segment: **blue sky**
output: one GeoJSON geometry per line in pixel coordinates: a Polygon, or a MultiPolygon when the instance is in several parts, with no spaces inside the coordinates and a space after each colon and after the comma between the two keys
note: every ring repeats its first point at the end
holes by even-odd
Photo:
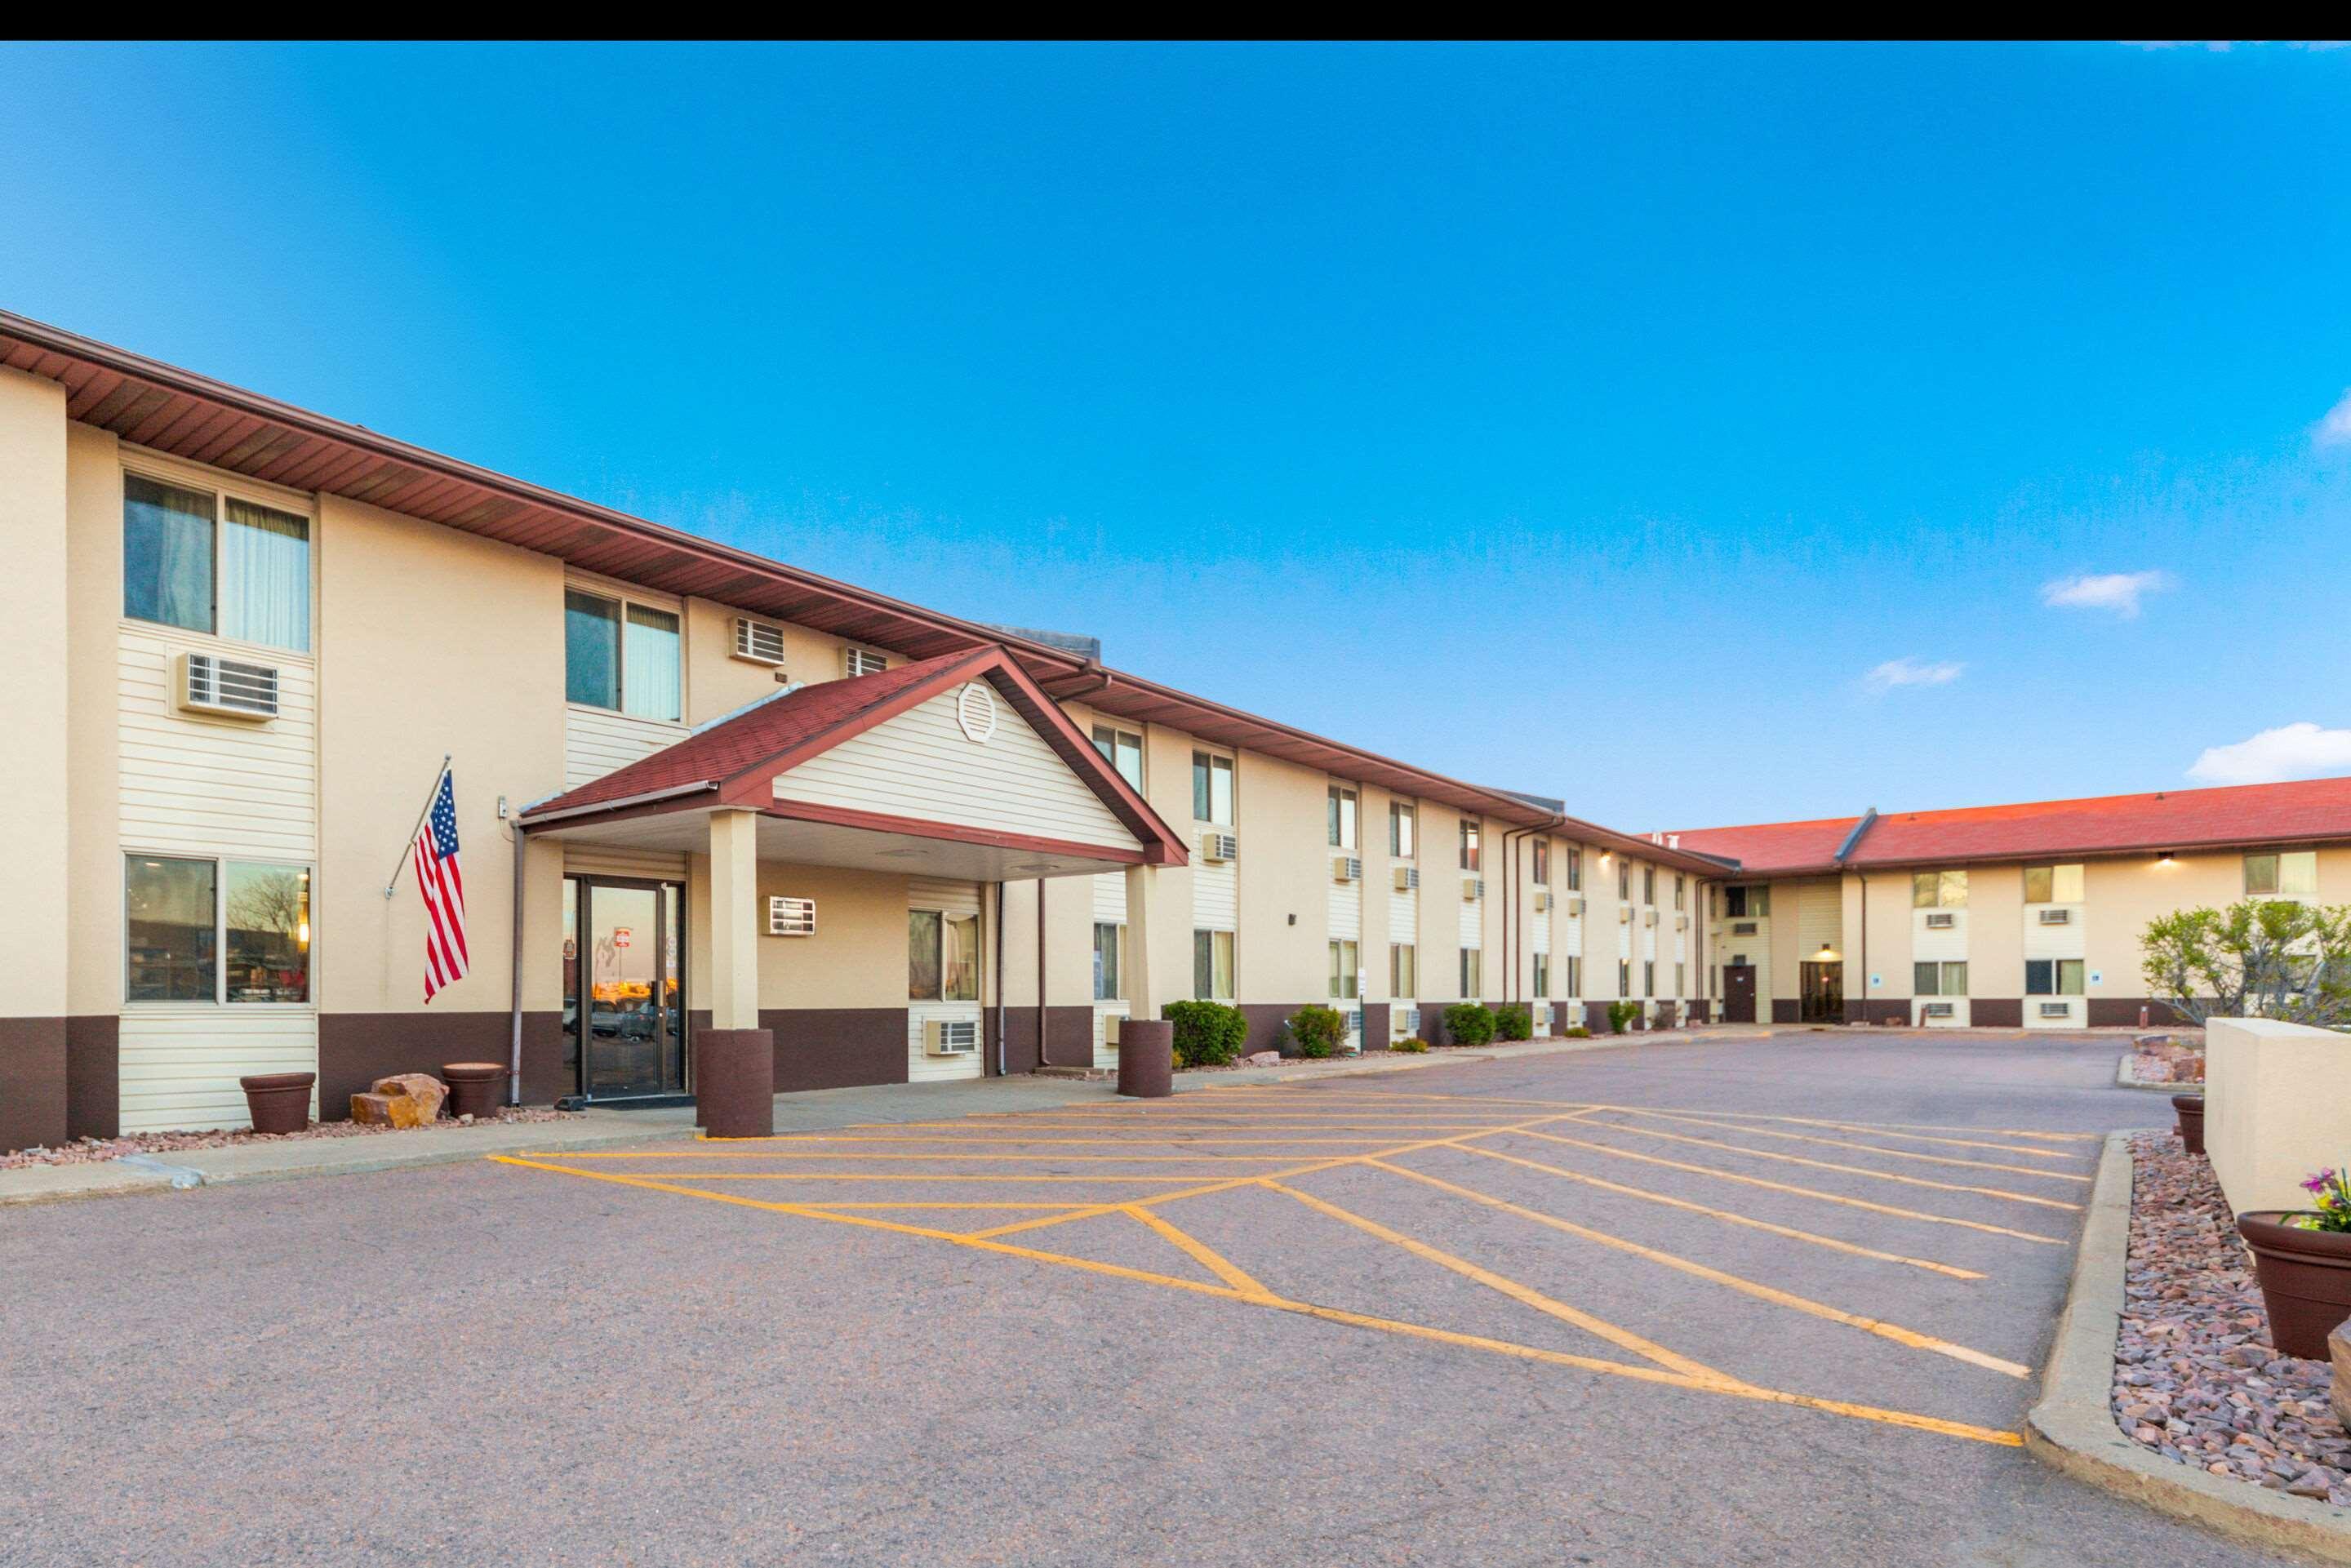
{"type": "Polygon", "coordinates": [[[2351,771],[2351,51],[2058,48],[1186,48],[436,49],[340,47],[0,51],[0,305],[517,475],[965,615],[1098,633],[1118,665],[1451,774],[1567,797],[1573,810],[1634,830],[2351,771]]]}

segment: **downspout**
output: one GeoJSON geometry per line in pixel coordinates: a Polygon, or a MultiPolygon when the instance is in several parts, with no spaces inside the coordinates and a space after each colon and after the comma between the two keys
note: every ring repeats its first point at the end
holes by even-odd
{"type": "Polygon", "coordinates": [[[1050,1064],[1047,1046],[1047,1020],[1048,1017],[1046,982],[1047,926],[1045,906],[1046,879],[1040,876],[1037,881],[1037,988],[1036,1019],[1040,1069],[1050,1064]]]}
{"type": "Polygon", "coordinates": [[[1007,1076],[1008,1066],[1006,1024],[1004,929],[1005,918],[1005,885],[1000,880],[995,883],[995,912],[991,933],[997,1021],[997,1077],[1007,1076]]]}
{"type": "Polygon", "coordinates": [[[510,973],[510,1057],[507,1103],[512,1107],[520,1105],[519,1085],[522,1064],[522,1019],[525,872],[527,831],[518,818],[513,822],[512,922],[510,973]]]}

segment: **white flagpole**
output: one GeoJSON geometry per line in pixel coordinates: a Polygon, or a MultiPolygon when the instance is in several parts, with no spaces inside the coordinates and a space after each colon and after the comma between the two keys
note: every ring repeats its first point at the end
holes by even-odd
{"type": "Polygon", "coordinates": [[[450,770],[452,754],[445,754],[430,789],[424,806],[403,847],[401,856],[382,890],[383,895],[388,901],[395,896],[397,880],[413,847],[413,841],[437,800],[443,780],[450,770]]]}

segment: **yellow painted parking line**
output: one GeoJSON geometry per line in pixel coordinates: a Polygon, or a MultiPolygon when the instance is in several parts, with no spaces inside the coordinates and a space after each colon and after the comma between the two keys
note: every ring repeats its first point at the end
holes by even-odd
{"type": "Polygon", "coordinates": [[[1531,1129],[1520,1129],[1514,1134],[1542,1139],[1614,1157],[1692,1173],[1735,1183],[1904,1218],[1962,1228],[2037,1243],[2064,1246],[2064,1239],[1979,1221],[1899,1207],[1702,1165],[1611,1146],[1531,1129]]]}
{"type": "MultiPolygon", "coordinates": [[[[1864,1124],[1823,1122],[1809,1124],[1829,1130],[1866,1134],[1871,1136],[1947,1146],[1977,1148],[2055,1161],[2082,1161],[2089,1156],[2071,1151],[1896,1131],[1864,1124]]],[[[1705,1110],[1679,1110],[1680,1115],[1707,1118],[1728,1129],[1744,1129],[1744,1124],[1728,1119],[1729,1113],[1705,1110]]],[[[1602,1110],[1653,1113],[1670,1108],[1610,1105],[1602,1110]]]]}
{"type": "MultiPolygon", "coordinates": [[[[864,1210],[985,1210],[988,1211],[1063,1209],[1088,1207],[1092,1205],[1075,1202],[956,1201],[860,1201],[803,1198],[794,1200],[796,1205],[811,1208],[864,1210]]],[[[705,1173],[689,1173],[698,1179],[706,1179],[705,1173]]]]}
{"type": "MultiPolygon", "coordinates": [[[[2090,1176],[1886,1147],[1883,1145],[1721,1122],[1686,1114],[1649,1111],[1624,1113],[1684,1124],[1692,1124],[1820,1146],[1834,1147],[1946,1166],[1982,1169],[2086,1185],[2093,1179],[2090,1176]]],[[[1598,1125],[1623,1125],[1617,1123],[1594,1123],[1598,1125]]]]}
{"type": "Polygon", "coordinates": [[[1751,1157],[1800,1165],[1908,1186],[1989,1197],[2066,1211],[2079,1211],[2081,1205],[1996,1188],[1946,1182],[1850,1166],[1812,1158],[1625,1124],[1605,1123],[1584,1124],[1650,1138],[1726,1150],[1751,1157]]]}
{"type": "MultiPolygon", "coordinates": [[[[973,1185],[1009,1183],[1120,1184],[1198,1184],[1201,1175],[1041,1175],[1036,1174],[853,1172],[823,1171],[726,1172],[691,1169],[673,1171],[634,1169],[625,1179],[719,1181],[824,1182],[858,1181],[886,1182],[956,1182],[973,1185]]],[[[1074,1206],[1090,1212],[1105,1212],[1120,1207],[1120,1201],[1074,1206]]],[[[1218,1186],[1245,1184],[1254,1177],[1244,1176],[1218,1186]]],[[[1075,1212],[1067,1218],[1084,1218],[1084,1214],[1075,1212]]],[[[549,1157],[566,1157],[559,1151],[549,1157]]]]}
{"type": "Polygon", "coordinates": [[[1369,1162],[1374,1166],[1593,1242],[1621,1250],[1779,1306],[1856,1329],[1906,1346],[1947,1356],[2019,1379],[2031,1378],[2031,1368],[1957,1343],[1844,1310],[1529,1208],[1387,1161],[1375,1159],[1369,1162]]]}
{"type": "Polygon", "coordinates": [[[1856,1256],[1913,1267],[1963,1280],[1985,1279],[1982,1273],[1932,1260],[1887,1252],[1667,1195],[1615,1183],[1589,1175],[1496,1151],[1473,1143],[1460,1145],[1464,1152],[1501,1162],[1510,1163],[1614,1193],[1653,1202],[1856,1256]]]}
{"type": "Polygon", "coordinates": [[[1212,1249],[1149,1209],[1129,1204],[1120,1211],[1161,1235],[1233,1287],[1257,1297],[1273,1294],[1261,1283],[1212,1249]]]}
{"type": "Polygon", "coordinates": [[[1666,1368],[1712,1384],[1739,1386],[1741,1381],[1624,1328],[1322,1198],[1271,1179],[1261,1184],[1310,1207],[1485,1286],[1525,1305],[1591,1333],[1666,1368]]]}
{"type": "MultiPolygon", "coordinates": [[[[866,1151],[780,1151],[770,1149],[756,1153],[684,1151],[580,1151],[580,1156],[610,1160],[703,1159],[766,1162],[833,1160],[924,1161],[941,1163],[1003,1162],[1062,1164],[1069,1163],[1277,1163],[1311,1156],[1296,1154],[1235,1155],[1122,1155],[903,1152],[866,1151]]],[[[1391,1139],[1368,1138],[1339,1140],[1264,1140],[1291,1148],[1300,1144],[1387,1145],[1391,1139]]],[[[1136,1146],[1165,1146],[1144,1144],[1136,1146]]]]}
{"type": "MultiPolygon", "coordinates": [[[[1373,1136],[1329,1137],[1237,1137],[1155,1135],[1119,1138],[1000,1135],[950,1137],[834,1136],[813,1134],[793,1139],[762,1142],[758,1151],[744,1151],[738,1157],[805,1157],[779,1146],[784,1143],[867,1144],[917,1145],[939,1148],[1000,1145],[1144,1147],[1163,1145],[1266,1146],[1378,1145],[1390,1140],[1373,1136]]],[[[1440,1131],[1473,1131],[1490,1124],[1479,1124],[1465,1127],[1435,1129],[1440,1131]]],[[[935,1157],[927,1155],[878,1155],[874,1157],[935,1157]]]]}
{"type": "Polygon", "coordinates": [[[1394,1334],[1661,1385],[1806,1408],[1849,1418],[1997,1446],[2022,1447],[2021,1434],[1911,1413],[1681,1375],[1651,1365],[1618,1363],[1268,1295],[1021,1247],[981,1237],[902,1224],[860,1214],[833,1212],[655,1182],[607,1171],[583,1170],[501,1155],[486,1156],[496,1163],[826,1221],[876,1228],[1244,1303],[1394,1334]]]}

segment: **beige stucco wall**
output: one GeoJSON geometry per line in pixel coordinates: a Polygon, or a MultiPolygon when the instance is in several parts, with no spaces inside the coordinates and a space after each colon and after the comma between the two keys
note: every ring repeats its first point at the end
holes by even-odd
{"type": "Polygon", "coordinates": [[[2204,1135],[2208,1156],[2232,1210],[2304,1208],[2309,1198],[2298,1184],[2321,1168],[2342,1168],[2351,1157],[2351,1040],[2332,1031],[2266,1019],[2228,1019],[2208,1023],[2204,1135]]]}
{"type": "Polygon", "coordinates": [[[0,946],[11,956],[12,981],[0,1006],[9,1017],[60,1019],[68,1012],[68,925],[58,915],[69,908],[68,825],[68,427],[63,388],[54,382],[0,369],[0,556],[10,572],[14,667],[0,686],[0,730],[9,737],[8,776],[12,825],[8,898],[0,901],[0,946]]]}
{"type": "Polygon", "coordinates": [[[71,1012],[79,1016],[113,1015],[123,1002],[122,908],[123,863],[119,829],[118,634],[122,607],[122,478],[119,441],[112,434],[78,423],[68,426],[68,482],[67,549],[70,559],[68,752],[73,782],[67,805],[71,887],[66,930],[71,956],[67,977],[71,1012]]]}
{"type": "MultiPolygon", "coordinates": [[[[501,794],[517,809],[560,787],[564,744],[562,567],[557,560],[329,496],[321,499],[319,526],[321,847],[314,916],[319,934],[317,990],[321,1012],[420,1011],[424,915],[411,876],[387,902],[383,889],[445,751],[455,772],[473,963],[470,974],[434,1000],[435,1011],[504,1010],[508,1001],[512,853],[507,828],[496,815],[501,794]]],[[[546,953],[543,983],[527,967],[527,1007],[556,1007],[558,939],[553,927],[530,936],[532,954],[546,953]]]]}
{"type": "Polygon", "coordinates": [[[1322,773],[1251,752],[1242,752],[1236,773],[1236,814],[1240,850],[1236,953],[1236,990],[1241,1003],[1292,1005],[1324,1000],[1327,991],[1327,904],[1324,885],[1330,874],[1325,818],[1328,778],[1322,773]]]}

